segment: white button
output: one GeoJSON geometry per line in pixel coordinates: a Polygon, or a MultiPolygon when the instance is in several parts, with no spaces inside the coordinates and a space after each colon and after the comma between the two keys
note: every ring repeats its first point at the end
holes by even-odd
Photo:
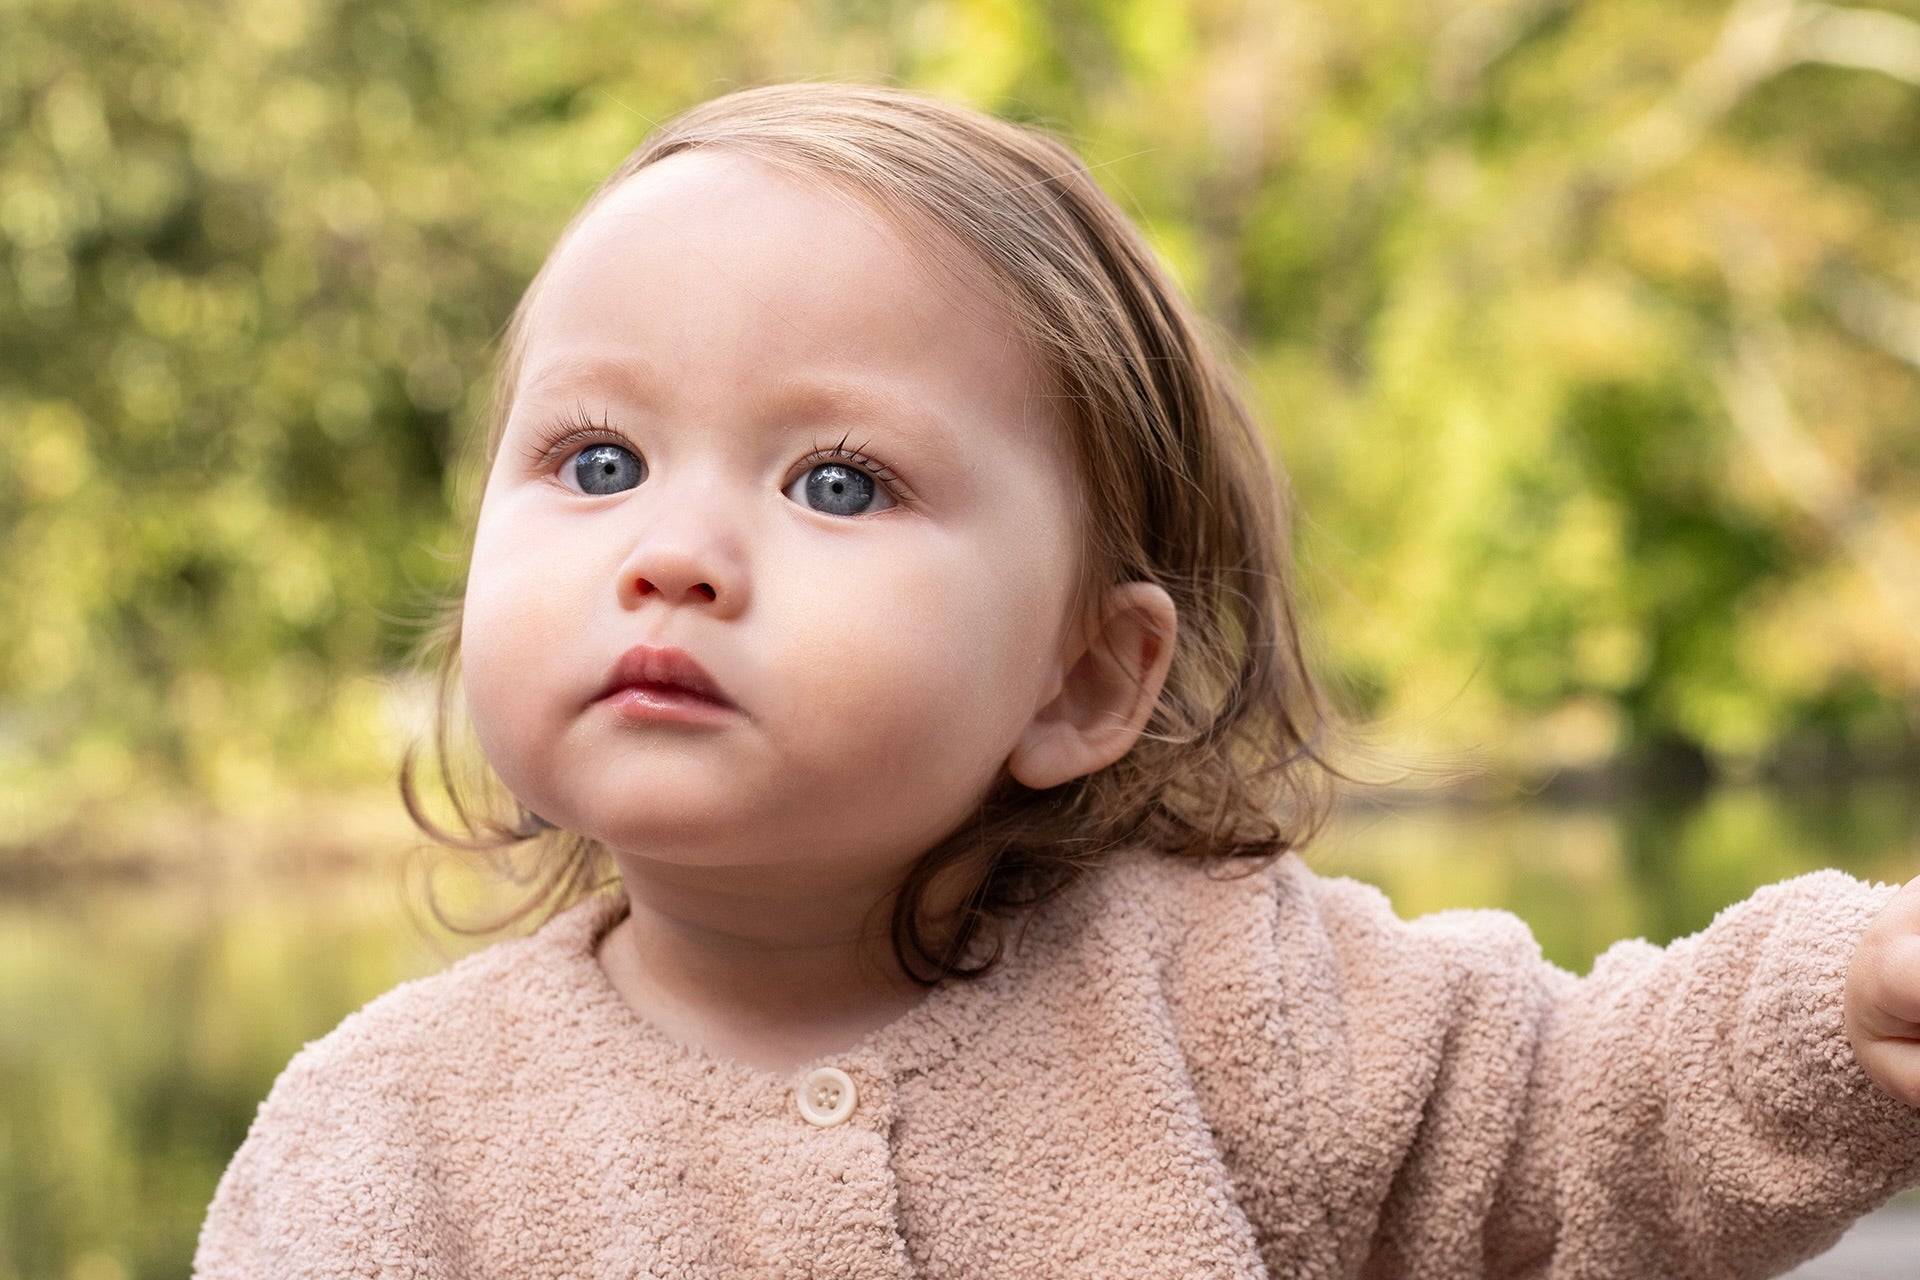
{"type": "Polygon", "coordinates": [[[857,1102],[857,1094],[853,1080],[846,1072],[834,1067],[820,1067],[808,1073],[797,1092],[796,1099],[801,1114],[811,1124],[822,1127],[837,1125],[850,1116],[857,1102]]]}

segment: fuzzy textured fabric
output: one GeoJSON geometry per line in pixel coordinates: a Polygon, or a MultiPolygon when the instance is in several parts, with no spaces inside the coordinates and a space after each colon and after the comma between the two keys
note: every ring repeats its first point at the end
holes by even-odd
{"type": "Polygon", "coordinates": [[[204,1280],[304,1277],[1178,1277],[1725,1277],[1774,1275],[1829,1246],[1851,1222],[1920,1177],[1920,1112],[1876,1090],[1855,1061],[1841,1025],[1842,981],[1856,938],[1896,889],[1825,870],[1767,887],[1664,950],[1636,940],[1613,946],[1582,979],[1546,963],[1525,924],[1503,911],[1448,911],[1402,922],[1376,888],[1311,872],[1295,855],[1237,877],[1139,851],[1114,860],[1041,911],[1002,967],[981,982],[942,985],[909,1014],[823,1061],[855,1084],[851,1114],[823,1128],[803,1118],[795,1093],[812,1068],[776,1076],[672,1043],[625,1006],[592,953],[626,905],[609,895],[578,903],[532,935],[497,944],[379,997],[293,1057],[219,1183],[200,1236],[194,1274],[204,1280]]]}

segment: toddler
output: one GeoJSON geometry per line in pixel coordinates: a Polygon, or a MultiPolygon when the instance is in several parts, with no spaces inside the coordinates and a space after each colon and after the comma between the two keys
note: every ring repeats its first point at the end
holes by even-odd
{"type": "Polygon", "coordinates": [[[1400,920],[1378,890],[1314,874],[1296,852],[1324,818],[1336,774],[1293,614],[1279,482],[1224,362],[1138,234],[1065,147],[1039,132],[901,90],[815,83],[746,90],[700,106],[659,128],[598,190],[534,279],[505,332],[485,487],[441,666],[442,773],[471,847],[538,854],[534,930],[401,986],[298,1052],[263,1103],[208,1210],[195,1271],[207,1280],[274,1277],[1512,1277],[1768,1276],[1828,1246],[1850,1222],[1920,1176],[1920,886],[1871,885],[1825,870],[1764,889],[1664,950],[1627,941],[1579,979],[1545,962],[1524,924],[1492,910],[1400,920]],[[468,716],[506,813],[493,813],[444,772],[455,706],[468,716]]]}

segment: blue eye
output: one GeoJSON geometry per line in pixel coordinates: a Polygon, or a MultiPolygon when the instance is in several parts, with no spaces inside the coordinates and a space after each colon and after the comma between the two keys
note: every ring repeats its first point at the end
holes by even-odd
{"type": "Polygon", "coordinates": [[[584,493],[597,496],[620,492],[636,487],[645,477],[645,464],[631,451],[619,445],[603,443],[586,448],[576,455],[573,464],[575,478],[584,493]]]}
{"type": "Polygon", "coordinates": [[[804,487],[804,503],[825,514],[848,516],[866,513],[881,493],[873,478],[862,471],[836,463],[816,465],[796,481],[794,487],[804,487]]]}

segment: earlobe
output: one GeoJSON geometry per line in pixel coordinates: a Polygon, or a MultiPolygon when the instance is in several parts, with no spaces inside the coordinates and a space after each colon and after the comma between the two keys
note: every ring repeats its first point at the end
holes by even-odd
{"type": "Polygon", "coordinates": [[[1026,787],[1043,790],[1092,773],[1123,757],[1139,738],[1159,698],[1170,664],[1177,632],[1177,612],[1169,594],[1155,583],[1129,582],[1112,588],[1102,602],[1098,622],[1080,652],[1065,655],[1069,663],[1056,696],[1036,712],[1009,756],[1008,772],[1026,787]]]}

